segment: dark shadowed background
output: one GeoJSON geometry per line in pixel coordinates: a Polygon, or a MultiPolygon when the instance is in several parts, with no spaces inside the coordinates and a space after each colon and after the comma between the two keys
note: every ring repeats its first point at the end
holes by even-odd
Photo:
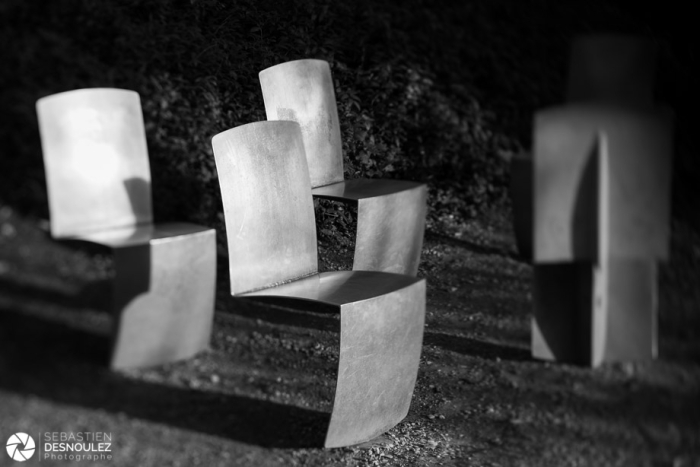
{"type": "MultiPolygon", "coordinates": [[[[331,63],[342,128],[346,177],[381,177],[420,180],[430,183],[430,224],[447,215],[471,217],[506,203],[507,158],[529,145],[533,111],[563,102],[569,44],[576,34],[605,31],[642,34],[658,38],[661,48],[657,85],[658,100],[671,104],[678,116],[674,187],[675,215],[699,218],[694,186],[700,179],[699,163],[692,150],[692,118],[697,102],[696,47],[690,40],[691,29],[677,26],[684,12],[665,4],[627,9],[607,1],[403,1],[253,0],[232,2],[213,0],[169,1],[67,1],[9,0],[0,4],[0,84],[0,105],[4,118],[0,131],[0,200],[22,212],[48,218],[45,185],[34,102],[49,94],[85,87],[118,87],[135,90],[141,94],[152,168],[156,220],[184,219],[217,227],[222,233],[223,219],[210,138],[219,131],[265,118],[257,73],[268,66],[298,58],[321,58],[331,63]]],[[[348,221],[346,214],[329,204],[320,216],[332,224],[321,234],[332,235],[348,221]]]]}

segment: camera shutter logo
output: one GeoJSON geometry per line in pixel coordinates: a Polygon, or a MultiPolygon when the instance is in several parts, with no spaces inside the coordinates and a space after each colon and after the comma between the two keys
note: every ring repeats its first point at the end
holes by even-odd
{"type": "Polygon", "coordinates": [[[7,450],[8,454],[13,460],[22,462],[31,458],[35,451],[35,443],[32,437],[25,433],[20,432],[12,435],[7,442],[7,450]]]}

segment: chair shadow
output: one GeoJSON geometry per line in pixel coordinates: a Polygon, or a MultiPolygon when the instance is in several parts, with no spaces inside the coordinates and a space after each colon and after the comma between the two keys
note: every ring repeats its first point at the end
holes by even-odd
{"type": "Polygon", "coordinates": [[[335,306],[309,300],[283,299],[279,297],[268,297],[264,296],[245,298],[229,296],[219,296],[217,302],[217,309],[242,317],[255,320],[261,320],[271,324],[318,330],[326,332],[340,333],[340,314],[335,306]]]}
{"type": "Polygon", "coordinates": [[[52,289],[6,279],[0,279],[0,295],[13,300],[22,301],[29,297],[33,300],[44,302],[63,307],[75,311],[82,309],[91,309],[106,313],[111,311],[111,299],[113,292],[112,279],[97,279],[84,284],[75,294],[68,290],[52,289]]]}
{"type": "Polygon", "coordinates": [[[292,448],[321,447],[329,421],[329,414],[242,396],[200,391],[149,383],[129,378],[107,369],[110,346],[108,339],[64,324],[34,317],[12,310],[1,310],[0,315],[0,389],[24,395],[30,394],[62,404],[76,405],[116,413],[125,413],[134,417],[179,428],[197,431],[263,447],[292,448]]]}
{"type": "Polygon", "coordinates": [[[517,261],[529,263],[530,262],[527,258],[519,254],[505,249],[479,245],[470,241],[456,238],[430,230],[425,230],[425,239],[431,239],[438,240],[446,244],[466,249],[474,253],[481,254],[489,254],[503,256],[517,261]]]}
{"type": "Polygon", "coordinates": [[[520,362],[521,361],[533,361],[529,350],[501,344],[497,344],[473,339],[445,334],[426,331],[424,335],[423,344],[438,346],[444,349],[466,355],[476,356],[491,360],[497,359],[520,362]]]}

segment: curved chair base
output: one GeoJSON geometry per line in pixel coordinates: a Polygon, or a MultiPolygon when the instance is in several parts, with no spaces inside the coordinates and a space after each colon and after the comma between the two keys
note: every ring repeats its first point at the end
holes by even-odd
{"type": "Polygon", "coordinates": [[[114,369],[152,366],[188,358],[208,347],[213,319],[216,265],[215,230],[181,222],[120,229],[73,238],[102,244],[113,248],[115,257],[114,301],[115,321],[110,367],[114,369]]]}
{"type": "Polygon", "coordinates": [[[312,196],[338,201],[358,203],[358,224],[353,266],[353,270],[383,271],[416,276],[419,264],[425,226],[427,188],[425,184],[407,181],[384,179],[354,179],[312,189],[312,196]]]}
{"type": "Polygon", "coordinates": [[[567,361],[595,367],[604,362],[646,360],[657,358],[657,270],[655,262],[644,259],[619,259],[615,258],[598,265],[588,262],[535,265],[534,278],[534,316],[532,322],[532,354],[534,358],[548,360],[567,361]]]}
{"type": "Polygon", "coordinates": [[[336,307],[340,312],[340,350],[338,374],[333,407],[324,445],[329,448],[353,445],[370,440],[398,424],[408,412],[417,376],[422,343],[425,314],[425,280],[401,275],[366,271],[318,273],[287,284],[237,296],[261,301],[291,304],[295,302],[312,300],[336,307]]]}

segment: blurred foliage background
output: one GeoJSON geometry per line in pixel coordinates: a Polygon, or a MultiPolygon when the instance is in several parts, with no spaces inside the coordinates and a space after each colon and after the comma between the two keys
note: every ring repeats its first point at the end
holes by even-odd
{"type": "MultiPolygon", "coordinates": [[[[507,209],[508,159],[530,145],[533,111],[563,102],[569,45],[576,34],[605,31],[652,35],[661,44],[657,96],[675,109],[678,117],[674,188],[674,215],[694,220],[699,217],[695,186],[700,180],[700,165],[692,150],[690,122],[697,103],[696,53],[690,30],[676,27],[676,18],[684,15],[670,4],[626,7],[603,0],[529,1],[363,0],[343,2],[328,0],[149,0],[74,0],[70,1],[6,0],[0,4],[0,106],[3,116],[0,128],[0,202],[36,219],[49,218],[35,107],[36,100],[50,94],[85,87],[120,87],[140,92],[152,168],[154,209],[157,220],[186,220],[216,227],[223,239],[223,215],[210,137],[236,125],[266,119],[257,72],[278,63],[299,58],[321,58],[331,63],[341,123],[346,178],[377,177],[419,180],[430,184],[428,228],[439,230],[447,220],[464,220],[494,209],[507,209]]],[[[336,203],[324,203],[319,209],[322,235],[332,236],[346,228],[352,220],[336,203]]]]}

